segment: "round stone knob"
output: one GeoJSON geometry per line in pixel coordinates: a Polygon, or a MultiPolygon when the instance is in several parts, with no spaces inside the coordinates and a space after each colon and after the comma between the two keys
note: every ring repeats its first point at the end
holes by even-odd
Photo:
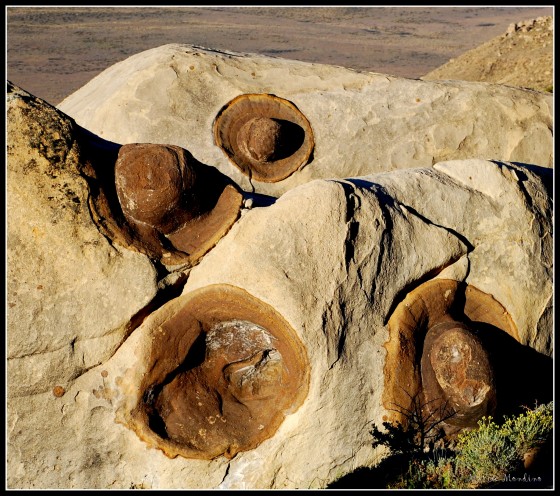
{"type": "Polygon", "coordinates": [[[239,452],[252,449],[274,434],[286,416],[298,408],[307,394],[309,375],[309,368],[306,351],[296,332],[276,310],[239,288],[225,285],[211,285],[188,294],[180,310],[161,325],[151,342],[152,350],[138,390],[142,392],[134,412],[132,426],[142,438],[159,447],[169,456],[181,455],[188,458],[211,459],[221,455],[231,458],[239,452]]]}
{"type": "Polygon", "coordinates": [[[237,137],[239,148],[255,160],[262,163],[271,161],[275,159],[281,146],[281,135],[282,127],[280,123],[273,119],[265,117],[257,117],[246,122],[241,129],[237,137]]]}
{"type": "Polygon", "coordinates": [[[447,423],[460,426],[473,426],[482,416],[492,414],[496,404],[496,393],[493,369],[489,360],[488,354],[474,332],[463,323],[452,321],[434,325],[426,335],[421,362],[421,367],[423,390],[427,408],[441,416],[449,416],[447,423]]]}
{"type": "Polygon", "coordinates": [[[115,176],[117,193],[124,214],[135,221],[143,223],[155,228],[165,230],[168,225],[173,222],[173,218],[178,210],[188,210],[189,206],[184,204],[185,194],[194,181],[194,174],[186,165],[186,161],[181,158],[175,149],[166,146],[146,144],[127,145],[122,148],[115,166],[115,176]]]}
{"type": "Polygon", "coordinates": [[[214,168],[200,163],[185,149],[174,145],[152,144],[127,144],[120,147],[115,166],[115,187],[118,201],[127,226],[126,246],[131,246],[154,258],[165,258],[164,264],[194,263],[215,245],[237,219],[243,199],[243,194],[231,179],[214,168]]]}
{"type": "Polygon", "coordinates": [[[214,138],[216,143],[237,168],[256,181],[271,182],[281,181],[312,160],[314,145],[313,131],[309,122],[303,114],[292,102],[270,94],[245,94],[235,98],[223,107],[216,117],[214,124],[214,138]]]}
{"type": "Polygon", "coordinates": [[[385,345],[387,355],[383,404],[391,412],[388,419],[406,424],[408,420],[406,412],[414,411],[418,406],[422,407],[422,414],[434,421],[443,420],[440,426],[450,436],[465,427],[475,427],[478,420],[483,416],[492,415],[509,400],[504,393],[503,366],[492,347],[493,335],[499,335],[518,342],[519,338],[517,328],[508,312],[496,299],[473,286],[447,279],[438,278],[423,283],[406,295],[396,307],[388,322],[389,338],[385,345]]]}

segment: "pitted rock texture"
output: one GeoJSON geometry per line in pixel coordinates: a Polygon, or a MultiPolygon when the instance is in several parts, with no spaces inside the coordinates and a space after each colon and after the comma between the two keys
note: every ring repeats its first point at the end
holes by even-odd
{"type": "Polygon", "coordinates": [[[33,394],[50,393],[56,386],[66,390],[76,377],[108,359],[131,331],[144,307],[154,298],[157,288],[155,269],[146,257],[114,246],[100,233],[92,219],[88,204],[89,190],[83,162],[84,139],[72,120],[56,109],[9,83],[7,97],[7,305],[8,334],[7,339],[7,366],[10,385],[8,395],[26,398],[33,394]]]}

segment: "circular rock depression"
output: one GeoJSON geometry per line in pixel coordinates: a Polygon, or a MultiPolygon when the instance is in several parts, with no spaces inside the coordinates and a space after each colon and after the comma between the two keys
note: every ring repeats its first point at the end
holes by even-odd
{"type": "Polygon", "coordinates": [[[389,411],[396,412],[393,419],[402,422],[406,420],[401,412],[411,411],[419,405],[429,418],[438,417],[449,432],[468,426],[476,426],[476,422],[483,416],[493,414],[497,403],[497,394],[495,376],[495,364],[491,363],[489,353],[481,339],[486,332],[477,330],[491,327],[519,341],[517,329],[505,308],[491,296],[474,287],[451,280],[435,279],[425,283],[410,292],[396,308],[389,320],[389,340],[385,345],[388,354],[385,366],[385,387],[382,401],[389,411]]]}
{"type": "Polygon", "coordinates": [[[154,334],[149,360],[140,388],[140,397],[132,415],[132,427],[143,440],[155,445],[171,458],[179,455],[189,458],[211,459],[221,455],[231,458],[238,452],[252,449],[275,433],[286,415],[294,412],[301,404],[307,393],[309,376],[309,369],[306,352],[296,333],[275,309],[241,289],[225,285],[213,285],[190,293],[180,311],[160,326],[154,334]]]}
{"type": "Polygon", "coordinates": [[[270,94],[244,94],[235,98],[220,110],[214,122],[214,141],[224,152],[231,162],[245,174],[257,181],[266,182],[277,182],[285,179],[310,160],[314,147],[313,133],[309,121],[294,104],[286,100],[270,94]]]}

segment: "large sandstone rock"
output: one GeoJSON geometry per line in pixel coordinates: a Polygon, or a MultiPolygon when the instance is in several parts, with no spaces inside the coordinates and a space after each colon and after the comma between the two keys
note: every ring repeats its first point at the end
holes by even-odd
{"type": "Polygon", "coordinates": [[[73,122],[66,115],[22,90],[9,85],[7,99],[8,112],[7,157],[7,204],[8,226],[7,235],[8,351],[9,396],[27,398],[36,395],[51,395],[54,387],[67,388],[75,378],[108,359],[116,350],[139,322],[142,313],[157,293],[156,270],[148,258],[132,251],[120,248],[101,234],[92,220],[88,203],[90,191],[83,169],[83,153],[84,141],[73,122]]]}
{"type": "Polygon", "coordinates": [[[58,107],[83,126],[106,139],[120,143],[148,142],[178,145],[188,149],[199,161],[216,167],[244,189],[277,196],[299,184],[318,178],[357,176],[412,167],[429,167],[440,161],[473,158],[507,160],[552,167],[552,95],[497,85],[456,81],[427,82],[354,71],[340,67],[307,63],[263,56],[211,50],[187,45],[171,44],[143,52],[110,67],[62,102],[58,107]],[[214,121],[223,108],[237,96],[253,93],[273,94],[294,104],[308,120],[313,132],[315,144],[311,160],[288,177],[275,183],[249,181],[215,143],[213,132],[214,121]]]}
{"type": "Polygon", "coordinates": [[[342,179],[313,180],[292,189],[268,206],[247,203],[231,229],[192,269],[178,269],[167,277],[187,281],[181,295],[158,307],[144,309],[155,293],[156,272],[147,256],[112,245],[99,231],[85,204],[90,185],[82,175],[84,135],[64,114],[15,88],[9,95],[8,301],[12,303],[8,319],[8,487],[20,488],[322,488],[355,468],[376,465],[387,453],[372,447],[371,426],[391,417],[391,402],[403,400],[396,392],[401,379],[421,392],[421,382],[409,369],[425,369],[419,355],[407,361],[426,335],[425,323],[437,319],[461,321],[464,345],[487,359],[484,375],[472,379],[498,392],[472,404],[488,412],[496,396],[502,409],[549,399],[552,345],[552,171],[546,168],[477,159],[448,161],[436,165],[342,179]],[[407,331],[411,341],[400,348],[395,330],[407,331]],[[54,281],[51,292],[39,298],[35,293],[54,281]],[[408,307],[414,320],[401,317],[408,307]],[[67,363],[55,350],[68,354],[67,363]]]}

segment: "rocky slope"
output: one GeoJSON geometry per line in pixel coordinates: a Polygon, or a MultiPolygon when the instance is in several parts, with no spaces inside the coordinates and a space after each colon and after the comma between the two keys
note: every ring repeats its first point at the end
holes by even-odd
{"type": "Polygon", "coordinates": [[[552,16],[546,16],[511,24],[507,32],[456,58],[423,76],[422,80],[440,80],[449,79],[488,82],[517,86],[542,91],[552,91],[553,83],[553,20],[552,16]]]}

